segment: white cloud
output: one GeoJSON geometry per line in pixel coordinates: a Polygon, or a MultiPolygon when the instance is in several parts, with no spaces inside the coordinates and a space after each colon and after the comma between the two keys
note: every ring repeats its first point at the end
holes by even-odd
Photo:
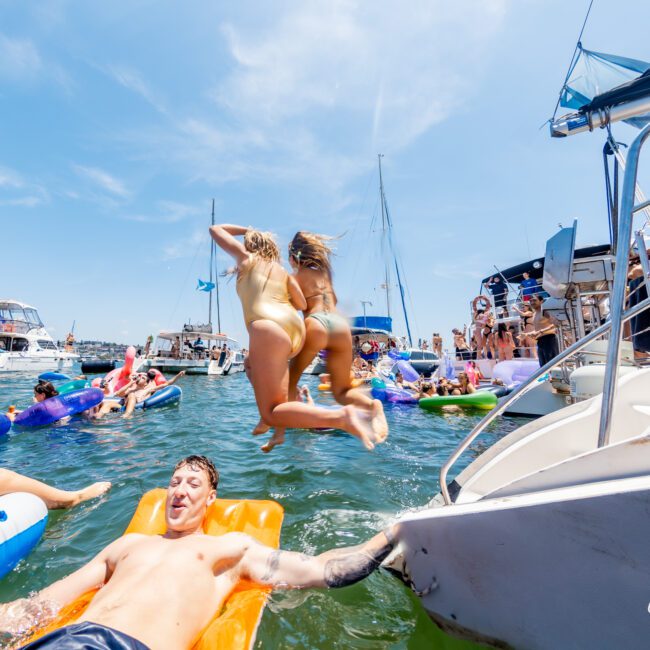
{"type": "Polygon", "coordinates": [[[104,190],[120,198],[124,199],[130,197],[130,192],[125,186],[123,182],[101,169],[94,167],[90,167],[78,165],[73,165],[74,169],[82,176],[87,178],[104,190]]]}
{"type": "Polygon", "coordinates": [[[8,168],[4,167],[0,167],[0,188],[20,188],[24,187],[24,182],[21,176],[16,172],[8,168]]]}
{"type": "Polygon", "coordinates": [[[124,213],[120,218],[128,221],[132,221],[144,223],[173,223],[185,220],[195,216],[202,216],[206,219],[207,211],[207,205],[200,206],[180,203],[172,201],[157,201],[157,213],[153,215],[149,215],[132,213],[124,213]]]}
{"type": "Polygon", "coordinates": [[[13,39],[0,34],[0,76],[14,80],[22,80],[33,77],[41,71],[43,67],[43,63],[40,55],[36,47],[30,40],[22,39],[13,39]]]}
{"type": "Polygon", "coordinates": [[[25,207],[35,207],[42,204],[45,200],[39,196],[24,196],[10,199],[4,199],[0,200],[0,205],[4,206],[25,207]]]}
{"type": "Polygon", "coordinates": [[[166,114],[167,110],[162,101],[153,90],[142,78],[138,72],[130,68],[122,66],[110,65],[107,69],[108,73],[120,84],[124,87],[140,96],[151,105],[160,113],[166,114]]]}
{"type": "Polygon", "coordinates": [[[191,235],[186,238],[181,239],[169,244],[163,248],[163,259],[166,260],[178,259],[188,257],[194,257],[198,252],[202,246],[205,246],[205,250],[208,251],[209,236],[207,226],[200,230],[195,230],[191,235]]]}

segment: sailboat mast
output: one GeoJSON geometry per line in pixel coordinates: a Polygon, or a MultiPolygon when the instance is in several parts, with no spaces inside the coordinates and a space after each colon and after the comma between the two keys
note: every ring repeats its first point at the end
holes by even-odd
{"type": "MultiPolygon", "coordinates": [[[[213,281],[213,274],[215,254],[215,242],[211,237],[210,265],[209,274],[209,280],[211,284],[213,281]]],[[[212,291],[209,291],[209,307],[208,322],[210,327],[210,331],[212,334],[212,291]]],[[[212,202],[211,225],[213,226],[215,225],[214,212],[214,208],[215,202],[213,198],[212,202]]]]}
{"type": "MultiPolygon", "coordinates": [[[[381,161],[383,154],[378,154],[379,175],[380,185],[380,200],[382,216],[382,233],[384,250],[387,250],[386,243],[387,245],[387,217],[385,207],[385,199],[384,194],[381,161]]],[[[391,317],[390,308],[390,270],[388,260],[386,260],[385,271],[385,280],[386,302],[387,317],[391,317]]]]}

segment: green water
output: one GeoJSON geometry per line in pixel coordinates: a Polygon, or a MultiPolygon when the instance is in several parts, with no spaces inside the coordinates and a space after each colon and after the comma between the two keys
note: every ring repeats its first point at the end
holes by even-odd
{"type": "MultiPolygon", "coordinates": [[[[181,405],[137,413],[129,421],[114,416],[98,423],[76,418],[67,425],[12,432],[0,441],[0,465],[60,487],[74,489],[97,480],[111,480],[114,486],[107,496],[67,511],[51,511],[46,532],[37,549],[0,583],[0,602],[22,597],[70,573],[123,532],[141,495],[151,488],[166,485],[176,460],[191,453],[210,455],[220,470],[219,496],[226,498],[266,498],[278,500],[286,510],[281,541],[283,548],[311,553],[363,541],[407,509],[422,506],[438,491],[437,477],[440,466],[481,414],[440,415],[423,411],[416,406],[395,406],[386,410],[391,432],[387,442],[369,453],[354,439],[341,433],[319,435],[290,430],[286,444],[266,456],[258,450],[262,440],[249,435],[258,418],[251,388],[243,373],[229,377],[184,377],[180,383],[184,392],[181,405]]],[[[415,597],[398,579],[379,571],[360,584],[339,590],[274,592],[266,609],[257,635],[256,648],[366,648],[461,649],[476,647],[447,638],[434,626],[415,597]]],[[[0,377],[0,409],[14,403],[20,408],[30,405],[34,378],[20,376],[0,377]]],[[[307,378],[317,400],[329,400],[316,390],[316,378],[307,378]]],[[[501,432],[512,429],[516,423],[505,420],[498,425],[501,432]]]]}

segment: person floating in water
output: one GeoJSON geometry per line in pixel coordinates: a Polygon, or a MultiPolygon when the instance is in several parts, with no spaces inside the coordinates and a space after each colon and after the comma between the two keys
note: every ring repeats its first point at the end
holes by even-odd
{"type": "MultiPolygon", "coordinates": [[[[34,388],[33,402],[36,404],[42,402],[46,399],[60,395],[54,385],[50,381],[39,380],[37,384],[34,388]]],[[[15,418],[21,411],[16,410],[12,407],[6,414],[9,419],[14,422],[15,418]]]]}
{"type": "Polygon", "coordinates": [[[204,535],[202,527],[207,508],[215,501],[219,475],[209,458],[193,455],[178,462],[169,481],[165,505],[166,534],[162,535],[128,534],[111,543],[80,569],[39,592],[36,596],[0,606],[0,632],[14,636],[27,633],[36,623],[42,625],[45,611],[53,618],[63,606],[99,585],[100,589],[76,623],[56,630],[26,646],[25,650],[64,648],[68,650],[106,650],[117,648],[136,650],[180,650],[192,647],[198,636],[226,600],[241,579],[278,588],[337,588],[360,581],[379,567],[396,544],[397,526],[392,527],[357,546],[336,549],[314,556],[267,547],[246,534],[233,532],[218,536],[204,535]]]}
{"type": "MultiPolygon", "coordinates": [[[[331,250],[327,245],[325,237],[300,230],[294,237],[289,245],[289,261],[294,271],[294,277],[305,297],[306,305],[304,309],[306,335],[302,350],[290,361],[289,399],[296,399],[297,385],[304,371],[321,349],[327,351],[326,362],[332,393],[339,404],[356,406],[366,411],[374,426],[377,436],[377,442],[382,442],[388,436],[388,428],[381,401],[370,398],[362,391],[352,387],[353,348],[351,331],[347,319],[336,310],[337,299],[332,285],[331,250]]],[[[273,436],[265,447],[269,449],[284,442],[284,431],[277,427],[273,436]]],[[[258,426],[254,433],[262,433],[269,428],[258,426]]]]}
{"type": "Polygon", "coordinates": [[[55,509],[68,508],[101,495],[108,491],[111,487],[111,483],[106,481],[97,482],[79,490],[63,490],[52,487],[44,483],[4,468],[0,468],[0,496],[16,492],[26,492],[41,498],[45,503],[48,509],[55,509]]]}
{"type": "Polygon", "coordinates": [[[312,429],[323,428],[335,428],[344,430],[356,437],[370,450],[385,437],[376,419],[369,418],[367,411],[351,405],[333,410],[288,400],[289,367],[287,362],[301,351],[305,337],[305,326],[296,309],[307,309],[307,303],[298,284],[279,263],[279,249],[271,234],[250,228],[233,225],[210,226],[211,236],[220,247],[234,258],[237,265],[237,291],[241,301],[249,337],[250,348],[247,363],[248,376],[253,387],[258,408],[263,421],[271,427],[312,429]],[[243,235],[243,242],[237,238],[243,235]]]}

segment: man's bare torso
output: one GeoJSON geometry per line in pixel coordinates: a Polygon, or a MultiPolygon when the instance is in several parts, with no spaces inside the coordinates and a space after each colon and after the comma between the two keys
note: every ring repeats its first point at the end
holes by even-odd
{"type": "Polygon", "coordinates": [[[544,329],[545,330],[542,335],[552,334],[556,334],[556,329],[553,322],[549,317],[544,314],[543,309],[535,310],[534,311],[532,319],[533,321],[534,330],[537,331],[544,329]]]}
{"type": "Polygon", "coordinates": [[[167,539],[162,536],[128,535],[114,543],[109,553],[107,583],[99,591],[79,621],[92,621],[121,631],[139,640],[153,650],[180,649],[191,647],[199,634],[221,607],[239,577],[231,570],[237,563],[245,544],[240,534],[227,534],[217,539],[208,535],[197,534],[177,539],[167,539]]]}

